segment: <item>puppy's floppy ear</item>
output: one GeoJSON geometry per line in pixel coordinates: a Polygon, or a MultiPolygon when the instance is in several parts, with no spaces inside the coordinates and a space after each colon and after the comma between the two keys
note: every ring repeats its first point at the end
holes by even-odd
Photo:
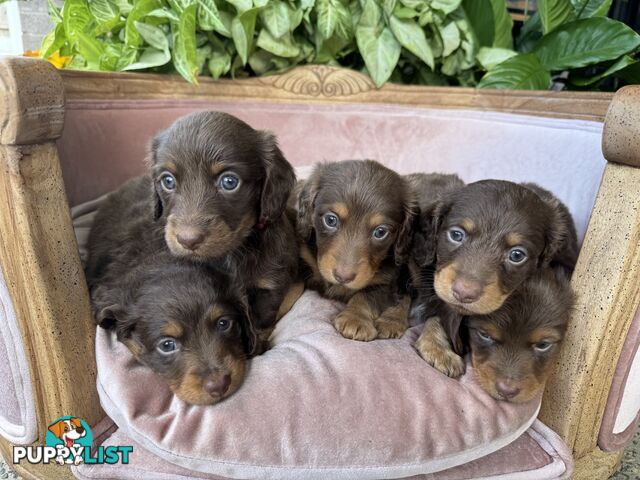
{"type": "Polygon", "coordinates": [[[438,236],[441,224],[451,205],[449,201],[445,199],[441,199],[421,211],[417,219],[413,239],[412,257],[419,267],[425,267],[433,263],[436,259],[436,255],[438,236]]]}
{"type": "Polygon", "coordinates": [[[413,237],[413,232],[419,211],[419,209],[413,193],[410,194],[404,203],[404,219],[399,231],[394,250],[395,263],[398,265],[402,265],[407,262],[411,248],[413,237]]]}
{"type": "Polygon", "coordinates": [[[260,132],[262,143],[262,149],[261,157],[265,170],[265,179],[262,188],[260,208],[260,217],[259,221],[264,224],[272,220],[280,218],[284,213],[290,193],[294,186],[296,180],[294,171],[292,167],[284,157],[277,144],[275,136],[269,132],[260,132]]]}
{"type": "Polygon", "coordinates": [[[547,190],[535,184],[528,183],[523,185],[536,193],[539,197],[549,208],[549,224],[545,233],[545,246],[541,256],[541,263],[543,267],[550,266],[555,269],[560,269],[569,279],[577,261],[578,253],[577,236],[573,219],[568,209],[560,200],[547,190]]]}
{"type": "Polygon", "coordinates": [[[251,357],[252,356],[261,353],[261,341],[252,319],[252,315],[248,299],[245,294],[240,300],[240,304],[242,307],[242,317],[241,321],[243,346],[246,354],[251,357]]]}
{"type": "Polygon", "coordinates": [[[154,220],[160,219],[164,210],[164,205],[162,199],[157,190],[159,187],[156,183],[153,177],[153,168],[158,162],[157,158],[158,150],[165,140],[166,132],[161,132],[153,138],[149,146],[149,151],[147,157],[147,165],[150,171],[151,185],[151,208],[154,220]]]}
{"type": "Polygon", "coordinates": [[[315,204],[315,200],[319,190],[319,178],[321,175],[322,165],[317,165],[309,178],[301,182],[297,196],[297,213],[296,228],[299,236],[306,241],[310,239],[313,229],[313,215],[315,204]]]}
{"type": "Polygon", "coordinates": [[[54,424],[49,426],[48,429],[55,437],[60,438],[64,432],[65,422],[64,420],[60,420],[54,424]]]}
{"type": "Polygon", "coordinates": [[[127,343],[126,341],[131,339],[131,336],[135,328],[136,322],[132,316],[128,314],[128,302],[127,295],[123,289],[128,286],[123,286],[123,288],[106,285],[101,285],[95,289],[92,295],[92,305],[95,321],[101,327],[109,330],[111,329],[115,330],[118,340],[127,343]]]}

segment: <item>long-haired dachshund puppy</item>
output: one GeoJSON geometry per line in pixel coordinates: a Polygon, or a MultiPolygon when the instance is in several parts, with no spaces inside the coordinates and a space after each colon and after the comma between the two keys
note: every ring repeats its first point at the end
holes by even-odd
{"type": "Polygon", "coordinates": [[[96,321],[104,328],[115,329],[118,340],[124,343],[138,360],[166,380],[177,397],[190,404],[213,404],[233,394],[242,384],[245,374],[247,358],[256,342],[256,334],[249,319],[248,306],[244,291],[232,278],[205,265],[179,261],[165,251],[139,257],[139,263],[127,266],[121,263],[92,292],[92,305],[96,321]]]}
{"type": "Polygon", "coordinates": [[[146,210],[129,219],[131,229],[114,228],[123,212],[113,209],[98,212],[90,238],[87,272],[90,283],[98,279],[121,245],[133,240],[136,221],[162,239],[169,251],[177,258],[221,267],[238,276],[247,289],[252,319],[265,338],[276,321],[277,311],[297,271],[298,255],[295,228],[285,215],[286,203],[295,182],[293,169],[283,156],[272,133],[255,130],[237,118],[221,112],[200,112],[180,118],[169,128],[155,137],[151,144],[149,159],[150,174],[123,187],[111,196],[124,198],[130,203],[146,202],[146,210]]]}
{"type": "Polygon", "coordinates": [[[573,296],[568,280],[561,274],[548,267],[524,282],[504,303],[498,310],[487,315],[471,315],[465,321],[473,367],[480,385],[494,398],[518,403],[529,401],[542,391],[565,332],[573,303],[573,296]]]}
{"type": "Polygon", "coordinates": [[[399,265],[406,263],[411,237],[411,228],[415,212],[413,193],[405,180],[393,171],[374,161],[366,160],[352,160],[317,165],[309,179],[300,185],[297,197],[297,229],[302,242],[301,251],[306,285],[329,298],[347,302],[347,308],[337,316],[334,323],[338,331],[347,338],[365,341],[381,338],[394,338],[402,335],[407,326],[408,297],[403,297],[398,289],[399,265]]]}
{"type": "Polygon", "coordinates": [[[459,181],[448,181],[435,198],[433,192],[433,182],[442,185],[442,177],[437,175],[422,176],[422,187],[417,190],[422,214],[414,237],[412,261],[413,294],[412,315],[427,320],[423,332],[416,343],[417,350],[428,363],[449,376],[460,376],[464,371],[464,363],[459,354],[463,351],[459,333],[461,321],[465,315],[486,315],[499,309],[508,297],[526,280],[543,268],[552,267],[569,278],[577,258],[577,239],[573,221],[566,207],[548,191],[531,184],[519,185],[508,181],[489,180],[477,182],[465,186],[459,181]]]}

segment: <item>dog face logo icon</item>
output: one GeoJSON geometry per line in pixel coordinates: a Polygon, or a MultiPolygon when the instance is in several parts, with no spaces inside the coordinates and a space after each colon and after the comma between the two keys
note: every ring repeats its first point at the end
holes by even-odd
{"type": "Polygon", "coordinates": [[[82,462],[82,453],[85,447],[91,448],[92,444],[92,435],[91,430],[87,424],[81,418],[68,416],[58,419],[49,425],[46,437],[46,445],[58,448],[58,454],[55,459],[59,464],[68,463],[78,464],[82,462]]]}

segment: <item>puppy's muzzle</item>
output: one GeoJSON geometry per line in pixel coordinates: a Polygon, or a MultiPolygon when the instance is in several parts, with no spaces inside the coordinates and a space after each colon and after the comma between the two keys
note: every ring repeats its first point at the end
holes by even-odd
{"type": "Polygon", "coordinates": [[[333,278],[340,284],[347,284],[353,281],[356,277],[356,273],[354,269],[348,266],[338,266],[332,270],[333,278]]]}
{"type": "Polygon", "coordinates": [[[207,393],[213,397],[222,397],[229,389],[231,382],[231,376],[228,374],[220,376],[210,376],[202,381],[202,386],[203,390],[207,393]]]}
{"type": "Polygon", "coordinates": [[[452,285],[452,293],[455,299],[464,304],[472,303],[478,300],[484,290],[478,282],[464,278],[457,278],[452,285]]]}
{"type": "Polygon", "coordinates": [[[193,251],[197,249],[202,243],[205,237],[205,232],[197,229],[191,228],[182,228],[177,232],[176,236],[177,242],[186,249],[193,251]]]}

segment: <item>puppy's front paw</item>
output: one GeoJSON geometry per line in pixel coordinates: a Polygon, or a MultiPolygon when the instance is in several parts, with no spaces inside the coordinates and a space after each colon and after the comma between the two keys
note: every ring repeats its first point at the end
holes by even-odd
{"type": "Polygon", "coordinates": [[[396,338],[400,338],[404,333],[408,327],[408,318],[407,320],[409,302],[406,300],[402,300],[399,304],[386,309],[375,321],[375,326],[378,331],[378,338],[383,339],[396,338]]]}
{"type": "Polygon", "coordinates": [[[343,337],[355,340],[364,341],[369,341],[373,340],[377,337],[378,333],[374,324],[370,321],[354,314],[347,309],[337,315],[334,321],[335,328],[341,333],[343,337]]]}
{"type": "Polygon", "coordinates": [[[415,347],[422,358],[430,365],[442,373],[450,377],[455,378],[464,374],[465,370],[465,366],[463,358],[456,354],[452,349],[438,319],[434,318],[427,320],[422,333],[416,342],[415,347]]]}
{"type": "Polygon", "coordinates": [[[406,322],[401,321],[396,319],[390,319],[382,316],[377,319],[376,318],[375,327],[378,333],[377,338],[382,339],[386,339],[399,338],[403,335],[407,328],[406,322]]]}

